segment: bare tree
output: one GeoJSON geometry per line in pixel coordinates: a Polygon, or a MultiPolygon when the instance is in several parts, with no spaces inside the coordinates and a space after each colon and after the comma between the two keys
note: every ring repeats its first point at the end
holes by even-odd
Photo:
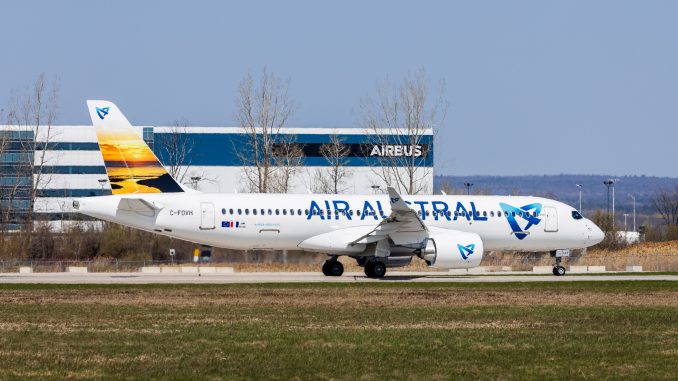
{"type": "Polygon", "coordinates": [[[401,84],[395,85],[387,81],[378,84],[376,98],[368,97],[363,100],[361,106],[362,123],[373,141],[365,155],[375,157],[378,164],[372,167],[374,172],[384,183],[395,187],[401,192],[408,194],[417,194],[429,191],[427,182],[423,181],[432,175],[432,167],[424,165],[430,150],[423,143],[424,138],[434,128],[438,128],[443,125],[447,108],[447,103],[444,96],[445,88],[444,82],[440,83],[436,96],[431,96],[427,77],[424,71],[420,71],[405,78],[401,84]]]}
{"type": "Polygon", "coordinates": [[[340,137],[336,135],[331,135],[329,142],[320,146],[320,153],[327,162],[328,168],[316,169],[314,179],[314,192],[320,193],[337,194],[344,192],[347,188],[345,186],[346,180],[352,175],[346,166],[348,161],[347,158],[350,153],[350,147],[342,142],[340,137]]]}
{"type": "Polygon", "coordinates": [[[656,210],[664,221],[667,226],[678,226],[678,187],[677,185],[673,193],[664,189],[658,192],[652,200],[656,210]]]}
{"type": "Polygon", "coordinates": [[[192,154],[194,147],[194,142],[188,133],[187,129],[189,122],[185,119],[174,121],[170,129],[169,133],[158,133],[153,143],[159,145],[163,154],[165,162],[165,166],[171,176],[181,184],[190,179],[186,177],[190,169],[192,154]]]}
{"type": "Polygon", "coordinates": [[[238,94],[236,101],[236,119],[242,127],[246,136],[243,146],[235,148],[243,165],[243,174],[247,181],[247,189],[252,192],[267,193],[273,191],[276,186],[272,184],[275,170],[276,160],[274,149],[275,144],[286,143],[277,141],[280,130],[286,123],[292,114],[294,105],[288,94],[289,81],[284,81],[268,71],[264,68],[260,77],[256,81],[250,73],[240,82],[238,94]]]}
{"type": "Polygon", "coordinates": [[[22,94],[13,94],[7,114],[7,123],[12,130],[17,131],[21,134],[31,134],[33,139],[19,139],[20,150],[18,158],[17,173],[21,177],[32,177],[33,182],[28,195],[28,207],[26,211],[26,228],[32,229],[34,214],[34,204],[41,191],[46,188],[51,180],[50,174],[45,172],[45,166],[49,164],[48,152],[55,134],[53,126],[57,116],[57,109],[58,87],[56,80],[48,81],[43,73],[41,73],[30,90],[22,94]]]}
{"type": "Polygon", "coordinates": [[[275,167],[274,167],[269,180],[269,191],[280,193],[286,193],[290,191],[292,187],[292,179],[299,169],[304,155],[302,145],[287,141],[275,143],[272,151],[275,167]]]}

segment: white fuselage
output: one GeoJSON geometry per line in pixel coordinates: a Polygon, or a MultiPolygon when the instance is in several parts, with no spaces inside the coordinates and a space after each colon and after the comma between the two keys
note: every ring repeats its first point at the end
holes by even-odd
{"type": "MultiPolygon", "coordinates": [[[[300,249],[300,243],[312,237],[342,229],[364,227],[367,232],[390,214],[388,195],[258,194],[161,193],[157,194],[131,194],[84,198],[78,200],[78,212],[94,217],[132,227],[211,246],[235,249],[264,249],[287,250],[300,249]],[[153,210],[124,210],[119,208],[121,198],[130,199],[139,198],[154,206],[153,210]]],[[[536,197],[508,196],[430,196],[403,196],[404,200],[418,213],[426,226],[433,229],[446,229],[479,234],[486,250],[546,251],[587,247],[602,241],[603,232],[588,219],[581,218],[572,207],[557,201],[536,197]]]]}

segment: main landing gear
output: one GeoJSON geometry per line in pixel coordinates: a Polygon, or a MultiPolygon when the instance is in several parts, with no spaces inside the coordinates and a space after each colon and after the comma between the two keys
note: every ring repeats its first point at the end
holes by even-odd
{"type": "MultiPolygon", "coordinates": [[[[364,270],[367,277],[374,278],[383,278],[386,273],[386,264],[379,260],[367,260],[364,256],[358,260],[359,265],[364,266],[364,270]]],[[[344,267],[342,263],[338,261],[336,256],[325,261],[322,267],[322,271],[324,275],[337,277],[342,275],[344,271],[344,267]]]]}
{"type": "Polygon", "coordinates": [[[344,269],[343,264],[337,260],[337,257],[333,257],[328,260],[323,264],[322,269],[323,274],[327,276],[335,276],[337,277],[343,275],[344,269]]]}

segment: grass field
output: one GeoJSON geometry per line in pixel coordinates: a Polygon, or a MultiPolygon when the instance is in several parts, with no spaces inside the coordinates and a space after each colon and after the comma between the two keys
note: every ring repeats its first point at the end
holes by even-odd
{"type": "Polygon", "coordinates": [[[324,379],[467,379],[625,379],[642,380],[675,379],[678,368],[678,282],[597,282],[478,284],[347,284],[83,286],[50,285],[0,285],[0,379],[324,379]]]}

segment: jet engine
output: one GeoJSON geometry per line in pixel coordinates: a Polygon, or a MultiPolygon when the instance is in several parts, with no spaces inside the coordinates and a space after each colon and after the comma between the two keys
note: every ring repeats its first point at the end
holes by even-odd
{"type": "Polygon", "coordinates": [[[425,242],[425,246],[417,256],[423,259],[432,267],[445,269],[468,268],[475,267],[479,265],[483,255],[483,244],[479,234],[456,231],[450,231],[448,232],[432,232],[425,242]]]}

